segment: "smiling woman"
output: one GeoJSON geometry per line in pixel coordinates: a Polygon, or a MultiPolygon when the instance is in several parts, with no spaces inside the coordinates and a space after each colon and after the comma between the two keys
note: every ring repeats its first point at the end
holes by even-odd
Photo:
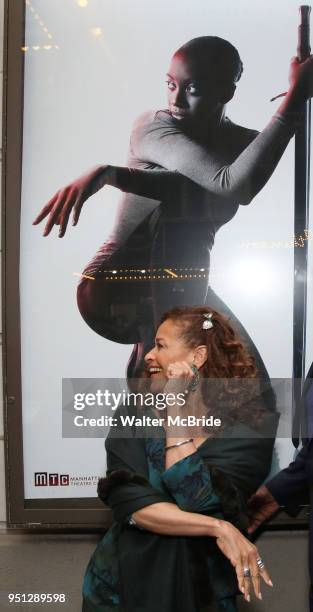
{"type": "MultiPolygon", "coordinates": [[[[240,422],[253,427],[260,425],[267,413],[266,393],[262,394],[263,385],[260,385],[259,375],[253,358],[248,353],[242,342],[225,316],[208,307],[196,306],[194,307],[176,307],[164,314],[156,334],[155,347],[145,355],[145,367],[151,381],[150,390],[155,393],[170,389],[171,383],[173,393],[185,392],[193,401],[192,414],[203,419],[213,414],[221,420],[218,426],[222,428],[240,422]],[[195,392],[201,380],[200,394],[188,393],[188,389],[195,392]]],[[[191,405],[188,400],[183,405],[176,403],[177,414],[181,417],[185,415],[190,416],[191,405]]],[[[207,429],[203,428],[198,435],[203,436],[203,431],[212,432],[212,425],[207,429]]],[[[275,429],[271,435],[275,438],[275,429]]]]}
{"type": "Polygon", "coordinates": [[[204,307],[174,308],[165,314],[156,335],[155,346],[145,357],[146,373],[150,382],[149,393],[166,396],[184,392],[185,403],[168,403],[159,426],[152,427],[159,437],[151,437],[152,428],[148,425],[144,434],[136,429],[137,418],[140,431],[145,416],[161,415],[157,409],[120,409],[117,414],[124,427],[112,428],[106,442],[108,457],[107,477],[99,481],[99,497],[112,508],[115,522],[98,546],[87,567],[83,590],[83,612],[136,611],[163,612],[236,612],[236,593],[244,593],[246,600],[250,598],[250,575],[255,593],[260,598],[260,578],[271,586],[271,581],[255,547],[242,534],[248,525],[246,502],[259,483],[263,482],[270,468],[277,418],[266,411],[260,394],[249,403],[241,385],[239,396],[234,394],[234,380],[245,383],[247,378],[257,383],[255,364],[227,319],[217,312],[204,307]],[[220,381],[219,393],[224,409],[223,424],[214,416],[218,408],[212,400],[216,395],[214,387],[218,377],[220,381]],[[205,377],[208,384],[209,395],[201,384],[205,377]],[[248,402],[250,421],[246,420],[248,402]]]}

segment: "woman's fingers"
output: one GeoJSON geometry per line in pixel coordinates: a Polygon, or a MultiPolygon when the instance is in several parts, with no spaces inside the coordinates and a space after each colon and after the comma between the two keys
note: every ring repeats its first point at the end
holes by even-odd
{"type": "Polygon", "coordinates": [[[240,555],[239,559],[235,563],[235,568],[237,576],[238,586],[244,597],[247,602],[250,602],[251,598],[250,593],[250,580],[251,576],[245,576],[246,571],[251,571],[249,566],[248,557],[247,555],[240,555]]]}
{"type": "Polygon", "coordinates": [[[108,183],[111,175],[114,176],[114,170],[109,166],[98,166],[86,174],[59,190],[44,207],[37,216],[33,222],[34,226],[39,223],[49,215],[49,218],[44,231],[44,236],[47,236],[51,231],[53,225],[60,225],[59,237],[62,237],[66,231],[71,211],[74,207],[72,225],[77,225],[83,203],[92,195],[108,183]]]}
{"type": "Polygon", "coordinates": [[[241,557],[235,565],[235,568],[237,576],[238,586],[243,595],[245,595],[245,582],[243,572],[243,566],[242,564],[241,557]]]}
{"type": "Polygon", "coordinates": [[[194,373],[191,367],[187,362],[183,362],[183,363],[185,367],[186,377],[187,375],[190,379],[194,377],[194,373]]]}
{"type": "Polygon", "coordinates": [[[53,208],[50,213],[48,221],[45,226],[43,235],[46,236],[50,233],[53,227],[53,226],[58,224],[58,220],[62,221],[62,215],[66,214],[66,211],[64,207],[65,204],[64,199],[64,195],[62,195],[56,202],[53,208]]]}
{"type": "Polygon", "coordinates": [[[273,584],[258,551],[257,547],[246,539],[234,526],[226,522],[222,524],[222,536],[218,537],[216,542],[221,551],[230,561],[235,569],[237,575],[238,587],[243,594],[246,601],[251,601],[251,586],[253,586],[253,590],[257,598],[262,599],[260,584],[262,578],[267,585],[273,587],[273,584]]]}
{"type": "Polygon", "coordinates": [[[262,577],[268,586],[273,586],[269,576],[265,567],[261,569],[258,563],[260,557],[256,548],[252,545],[254,549],[246,550],[232,563],[235,566],[239,589],[243,594],[246,601],[251,602],[251,583],[255,594],[258,599],[262,599],[260,584],[260,578],[262,577]]]}
{"type": "Polygon", "coordinates": [[[259,572],[261,577],[267,585],[273,587],[273,583],[265,566],[263,568],[259,568],[259,572]]]}
{"type": "Polygon", "coordinates": [[[55,194],[43,208],[34,220],[32,224],[35,225],[40,223],[50,212],[53,209],[54,205],[58,198],[58,194],[59,193],[55,194]]]}
{"type": "Polygon", "coordinates": [[[72,225],[74,226],[77,225],[80,215],[84,201],[81,196],[80,198],[78,198],[74,206],[73,211],[72,225]]]}
{"type": "Polygon", "coordinates": [[[251,578],[254,591],[255,594],[257,598],[262,599],[262,597],[260,587],[260,572],[259,567],[257,562],[258,554],[257,549],[254,547],[249,556],[249,566],[251,574],[251,578]]]}
{"type": "Polygon", "coordinates": [[[62,237],[65,233],[70,213],[76,201],[77,197],[77,193],[72,191],[64,190],[59,194],[59,197],[50,213],[49,219],[45,227],[44,234],[42,235],[47,236],[50,232],[54,225],[60,224],[59,237],[62,237]]]}
{"type": "Polygon", "coordinates": [[[305,61],[301,62],[295,56],[291,60],[289,76],[289,81],[291,86],[296,86],[298,90],[305,99],[312,97],[313,92],[312,89],[312,85],[313,77],[312,73],[313,69],[313,57],[311,54],[305,61]]]}
{"type": "Polygon", "coordinates": [[[262,599],[260,588],[260,581],[259,570],[256,559],[256,555],[254,551],[248,553],[246,552],[242,555],[240,565],[237,572],[238,581],[239,589],[243,592],[245,600],[249,603],[251,600],[251,583],[252,583],[254,592],[257,598],[262,599]]]}
{"type": "Polygon", "coordinates": [[[54,225],[57,224],[58,219],[60,216],[60,208],[55,206],[50,213],[50,215],[44,229],[43,236],[46,237],[51,231],[54,225]]]}
{"type": "Polygon", "coordinates": [[[70,215],[73,208],[74,207],[73,224],[77,223],[83,203],[83,201],[80,194],[78,194],[77,189],[74,190],[67,187],[56,193],[40,212],[33,222],[33,225],[39,224],[41,221],[49,215],[48,220],[44,229],[43,235],[46,236],[50,233],[54,225],[60,225],[59,233],[59,237],[63,237],[66,231],[70,215]]]}
{"type": "Polygon", "coordinates": [[[257,548],[255,546],[249,555],[249,565],[251,573],[251,577],[254,590],[255,593],[258,598],[262,599],[260,584],[262,578],[267,585],[273,587],[273,584],[271,580],[267,570],[261,558],[257,548]]]}
{"type": "Polygon", "coordinates": [[[244,595],[245,599],[249,602],[251,598],[250,593],[250,589],[251,581],[250,583],[251,575],[251,569],[249,565],[249,558],[247,554],[246,554],[242,556],[242,569],[244,585],[244,595]],[[249,572],[249,575],[245,575],[245,574],[249,572]]]}
{"type": "Polygon", "coordinates": [[[189,367],[187,363],[185,362],[173,362],[168,365],[167,373],[169,377],[176,378],[187,377],[189,374],[189,367]]]}
{"type": "Polygon", "coordinates": [[[65,204],[63,209],[61,215],[58,216],[54,223],[58,225],[58,220],[60,225],[59,233],[59,237],[63,237],[66,231],[70,214],[72,210],[73,206],[72,202],[72,198],[70,198],[65,204]]]}
{"type": "Polygon", "coordinates": [[[234,534],[236,534],[237,530],[225,522],[226,531],[225,535],[217,538],[216,542],[218,546],[221,551],[229,560],[234,568],[236,572],[238,585],[239,589],[245,597],[246,586],[244,575],[244,558],[240,551],[240,541],[243,539],[240,533],[238,542],[237,536],[234,540],[234,534]],[[230,534],[228,533],[230,528],[230,534]]]}

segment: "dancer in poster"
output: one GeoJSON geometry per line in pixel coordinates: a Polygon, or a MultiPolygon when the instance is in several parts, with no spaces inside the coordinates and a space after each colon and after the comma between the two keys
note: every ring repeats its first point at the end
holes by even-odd
{"type": "MultiPolygon", "coordinates": [[[[209,285],[210,254],[217,230],[233,218],[240,205],[248,205],[270,178],[297,126],[299,109],[303,100],[312,96],[313,66],[312,56],[301,65],[295,57],[290,68],[290,87],[278,111],[261,133],[234,124],[226,115],[226,104],[232,99],[242,72],[242,63],[237,50],[228,42],[218,37],[206,36],[191,40],[175,52],[167,75],[168,95],[168,109],[145,113],[135,124],[131,137],[128,167],[100,166],[57,192],[35,219],[34,225],[48,217],[44,233],[46,237],[55,225],[60,225],[59,236],[64,236],[72,212],[72,223],[77,224],[82,206],[87,199],[105,185],[111,185],[125,192],[113,233],[84,270],[78,289],[78,306],[85,321],[97,333],[116,342],[135,344],[128,370],[128,376],[136,376],[142,369],[144,355],[153,343],[153,337],[162,312],[175,305],[194,304],[207,304],[229,316],[256,362],[261,377],[268,376],[261,357],[248,334],[235,316],[209,285]]],[[[270,409],[274,409],[274,393],[268,391],[266,400],[270,409]]]]}

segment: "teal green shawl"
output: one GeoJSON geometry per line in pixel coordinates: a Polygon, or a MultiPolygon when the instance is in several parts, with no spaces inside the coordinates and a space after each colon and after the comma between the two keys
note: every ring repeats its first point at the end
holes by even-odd
{"type": "MultiPolygon", "coordinates": [[[[142,436],[151,437],[151,428],[144,432],[120,426],[112,427],[105,443],[107,454],[107,477],[99,480],[98,495],[111,509],[120,529],[118,541],[119,576],[119,590],[123,611],[135,612],[197,612],[204,603],[238,593],[236,578],[232,566],[216,546],[214,538],[174,536],[161,535],[129,526],[128,519],[132,513],[148,505],[163,502],[176,503],[171,494],[154,489],[149,482],[148,466],[145,448],[145,440],[142,436]],[[209,569],[208,558],[214,558],[214,572],[209,569]]],[[[214,490],[220,501],[220,511],[216,511],[216,502],[210,514],[230,521],[244,532],[247,525],[246,501],[264,480],[270,471],[278,414],[267,415],[262,429],[253,430],[241,424],[225,429],[223,434],[205,441],[197,450],[205,463],[210,474],[214,490]]],[[[130,408],[120,408],[116,415],[119,420],[120,415],[131,414],[142,417],[142,409],[130,408]]],[[[165,436],[164,428],[153,429],[154,435],[165,436]]]]}

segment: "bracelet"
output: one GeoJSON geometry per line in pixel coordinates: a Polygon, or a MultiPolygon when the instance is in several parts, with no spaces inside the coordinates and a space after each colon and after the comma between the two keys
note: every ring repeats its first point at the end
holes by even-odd
{"type": "Polygon", "coordinates": [[[193,438],[178,442],[175,444],[168,446],[165,447],[165,451],[166,451],[172,448],[178,447],[185,444],[193,442],[193,438]]]}
{"type": "Polygon", "coordinates": [[[129,516],[127,521],[130,526],[136,526],[138,529],[143,530],[143,528],[139,526],[135,520],[134,519],[132,515],[129,516]]]}

